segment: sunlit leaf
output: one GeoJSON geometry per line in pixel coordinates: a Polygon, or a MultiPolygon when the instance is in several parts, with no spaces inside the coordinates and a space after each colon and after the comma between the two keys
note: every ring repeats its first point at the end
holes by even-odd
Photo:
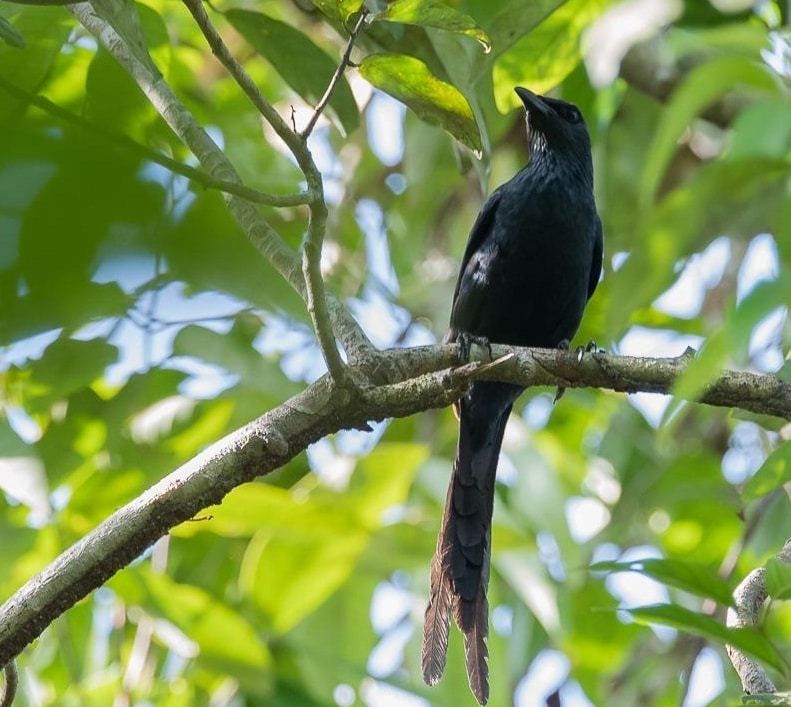
{"type": "Polygon", "coordinates": [[[373,85],[403,102],[421,118],[427,122],[440,125],[458,140],[474,150],[481,150],[480,134],[468,102],[456,88],[434,76],[426,65],[418,59],[404,55],[386,54],[374,54],[365,58],[359,67],[360,74],[373,85]]]}
{"type": "Polygon", "coordinates": [[[582,31],[610,4],[610,0],[567,0],[532,30],[496,59],[493,71],[495,97],[498,109],[504,113],[521,105],[513,89],[517,86],[524,86],[539,94],[546,93],[557,85],[574,70],[581,59],[580,38],[582,31]]]}
{"type": "Polygon", "coordinates": [[[720,603],[726,606],[733,605],[732,591],[728,583],[719,577],[716,571],[710,567],[703,564],[688,562],[682,560],[649,558],[649,559],[624,562],[599,562],[590,566],[590,571],[620,572],[631,571],[649,576],[659,581],[697,595],[715,599],[720,603]]]}
{"type": "Polygon", "coordinates": [[[728,628],[720,621],[680,606],[667,604],[658,604],[628,609],[629,613],[639,622],[648,624],[655,623],[673,627],[714,641],[721,644],[729,644],[743,652],[756,658],[783,674],[787,672],[788,666],[769,641],[755,629],[745,628],[728,628]]]}
{"type": "MultiPolygon", "coordinates": [[[[339,59],[333,59],[315,44],[304,34],[290,25],[258,12],[238,9],[226,11],[227,19],[263,57],[267,59],[288,84],[307,102],[315,106],[323,95],[336,69],[339,59]]],[[[328,105],[336,112],[346,134],[351,133],[359,124],[359,112],[347,81],[342,77],[328,105]]]]}
{"type": "Polygon", "coordinates": [[[487,34],[472,18],[440,0],[395,0],[386,5],[384,11],[378,15],[377,19],[434,28],[471,37],[481,44],[485,52],[490,51],[491,45],[487,34]]]}

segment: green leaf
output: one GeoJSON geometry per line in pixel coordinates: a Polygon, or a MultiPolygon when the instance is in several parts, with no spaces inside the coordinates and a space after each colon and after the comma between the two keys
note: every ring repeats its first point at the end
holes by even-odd
{"type": "Polygon", "coordinates": [[[479,0],[475,5],[473,14],[482,21],[483,26],[487,28],[491,41],[493,54],[498,55],[506,51],[518,41],[530,33],[537,26],[544,21],[556,10],[568,2],[568,0],[532,0],[529,4],[522,0],[511,0],[502,4],[493,3],[489,0],[479,0]]]}
{"type": "Polygon", "coordinates": [[[646,207],[654,197],[669,162],[676,150],[678,141],[696,116],[723,94],[739,86],[745,86],[775,95],[778,91],[778,83],[768,68],[746,58],[737,56],[727,56],[709,61],[693,69],[675,91],[664,110],[647,156],[642,175],[639,199],[646,207]]]}
{"type": "Polygon", "coordinates": [[[476,23],[474,19],[439,0],[396,0],[387,5],[384,11],[378,15],[377,19],[434,28],[470,37],[478,41],[482,46],[486,54],[492,49],[488,34],[476,23]]]}
{"type": "MultiPolygon", "coordinates": [[[[333,59],[301,32],[289,25],[258,12],[234,9],[225,13],[228,20],[262,57],[267,59],[288,84],[308,103],[316,105],[323,95],[337,67],[338,61],[333,59]]],[[[342,77],[328,104],[335,112],[346,134],[355,130],[359,124],[359,111],[347,81],[342,77]]]]}
{"type": "MultiPolygon", "coordinates": [[[[27,38],[27,45],[22,51],[11,41],[0,45],[0,74],[18,87],[30,91],[37,91],[50,70],[73,24],[73,20],[62,8],[46,7],[27,7],[20,9],[16,8],[10,22],[4,19],[4,24],[13,25],[12,29],[18,36],[27,38]]],[[[8,97],[3,91],[0,95],[0,123],[9,117],[18,115],[21,107],[18,101],[8,97]]]]}
{"type": "Polygon", "coordinates": [[[754,628],[728,628],[719,621],[709,617],[676,605],[666,604],[658,604],[639,607],[627,610],[638,622],[646,624],[655,623],[668,626],[724,644],[730,645],[760,660],[783,674],[787,673],[788,667],[784,660],[769,641],[754,628]]]}
{"type": "Polygon", "coordinates": [[[335,20],[339,20],[345,23],[352,15],[360,10],[364,4],[364,0],[313,0],[313,4],[325,15],[329,18],[335,20]]]}
{"type": "Polygon", "coordinates": [[[142,587],[130,577],[122,577],[111,586],[123,596],[135,603],[148,601],[151,608],[176,625],[199,646],[198,662],[223,672],[227,671],[240,678],[246,689],[258,694],[266,694],[271,688],[272,657],[267,646],[259,637],[254,627],[227,602],[220,601],[199,587],[175,582],[166,575],[157,574],[138,567],[136,573],[142,583],[142,587]]]}
{"type": "Polygon", "coordinates": [[[480,134],[469,104],[464,96],[453,86],[438,79],[422,61],[410,56],[394,54],[374,54],[365,58],[359,67],[360,74],[372,84],[405,104],[426,122],[440,125],[460,142],[477,151],[481,150],[480,134]]]}
{"type": "Polygon", "coordinates": [[[765,579],[767,591],[770,597],[775,600],[786,600],[791,599],[791,564],[777,558],[771,558],[765,566],[765,579]]]}
{"type": "Polygon", "coordinates": [[[772,158],[782,158],[788,153],[791,136],[791,104],[786,96],[775,100],[757,102],[744,109],[733,123],[729,148],[727,154],[729,159],[757,156],[772,158]]]}
{"type": "Polygon", "coordinates": [[[646,575],[664,583],[697,595],[715,599],[724,606],[729,606],[733,604],[732,592],[727,582],[720,578],[716,571],[707,565],[672,559],[650,559],[622,562],[602,562],[591,565],[589,569],[593,571],[620,572],[631,571],[646,575]]]}
{"type": "Polygon", "coordinates": [[[746,482],[742,494],[745,501],[754,500],[771,492],[791,479],[791,441],[784,441],[770,453],[756,473],[746,482]]]}
{"type": "Polygon", "coordinates": [[[415,473],[428,454],[423,445],[382,443],[365,458],[359,460],[348,490],[341,492],[329,490],[318,484],[315,476],[307,476],[292,490],[261,484],[246,485],[231,492],[219,507],[210,511],[212,518],[205,523],[185,523],[174,532],[179,535],[193,535],[208,531],[231,537],[252,536],[240,569],[240,585],[245,594],[250,595],[269,620],[273,631],[284,634],[320,605],[349,578],[373,535],[382,526],[382,511],[404,502],[415,473]]]}
{"type": "Polygon", "coordinates": [[[23,35],[16,30],[4,17],[0,17],[0,39],[12,47],[21,48],[25,48],[25,43],[23,35]]]}
{"type": "Polygon", "coordinates": [[[496,59],[493,72],[495,99],[499,110],[505,113],[521,105],[513,90],[516,85],[524,85],[540,95],[555,87],[572,72],[581,59],[580,38],[583,30],[595,20],[609,4],[611,0],[568,0],[496,59]]]}

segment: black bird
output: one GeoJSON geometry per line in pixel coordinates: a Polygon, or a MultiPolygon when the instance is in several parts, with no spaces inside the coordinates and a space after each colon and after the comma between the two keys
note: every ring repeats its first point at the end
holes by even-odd
{"type": "MultiPolygon", "coordinates": [[[[593,195],[593,172],[590,139],[580,111],[571,103],[535,94],[520,86],[515,89],[525,107],[530,161],[517,175],[494,191],[484,205],[469,235],[454,295],[447,341],[467,345],[476,338],[504,344],[541,347],[566,347],[578,328],[586,304],[598,284],[602,265],[602,230],[593,195]]],[[[439,680],[445,667],[451,611],[464,636],[467,670],[471,689],[480,704],[486,704],[489,694],[486,638],[488,631],[487,587],[489,576],[491,529],[496,469],[505,426],[515,400],[523,390],[515,385],[493,382],[476,382],[456,406],[461,426],[442,524],[430,576],[430,597],[425,617],[422,661],[424,680],[431,686],[439,680]]]]}

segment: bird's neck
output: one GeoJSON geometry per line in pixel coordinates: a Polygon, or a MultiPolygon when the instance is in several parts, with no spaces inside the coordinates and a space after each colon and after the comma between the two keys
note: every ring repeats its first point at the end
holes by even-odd
{"type": "Polygon", "coordinates": [[[592,191],[593,187],[593,171],[590,157],[580,157],[557,149],[553,149],[544,141],[533,141],[530,147],[530,157],[528,163],[522,172],[539,188],[544,185],[548,187],[557,182],[568,184],[574,182],[584,185],[592,191]]]}

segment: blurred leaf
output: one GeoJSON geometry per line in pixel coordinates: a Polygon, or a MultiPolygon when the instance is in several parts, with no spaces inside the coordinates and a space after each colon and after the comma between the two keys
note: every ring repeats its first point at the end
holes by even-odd
{"type": "Polygon", "coordinates": [[[25,41],[23,35],[16,30],[5,18],[0,16],[0,38],[7,44],[16,48],[25,48],[25,41]]]}
{"type": "Polygon", "coordinates": [[[765,576],[766,588],[769,596],[774,600],[786,600],[791,599],[791,564],[777,558],[772,558],[765,564],[765,576]]]}
{"type": "Polygon", "coordinates": [[[778,447],[773,450],[753,476],[748,479],[742,491],[742,495],[745,501],[754,500],[771,492],[791,479],[791,441],[786,440],[780,443],[778,447]]]}
{"type": "Polygon", "coordinates": [[[724,606],[729,606],[733,604],[732,590],[727,582],[718,576],[716,571],[707,565],[672,559],[650,559],[622,562],[601,562],[593,564],[588,568],[592,571],[619,572],[630,571],[646,575],[666,584],[700,596],[715,599],[724,606]]]}
{"type": "Polygon", "coordinates": [[[177,626],[199,646],[198,661],[205,666],[231,672],[240,679],[245,689],[259,695],[266,695],[272,688],[272,658],[268,647],[259,637],[255,628],[227,602],[221,602],[199,587],[177,583],[165,575],[137,568],[135,572],[137,582],[129,576],[113,581],[113,588],[133,603],[141,602],[145,608],[150,601],[149,611],[160,615],[177,626]],[[141,587],[145,593],[142,600],[138,598],[141,587]]]}
{"type": "Polygon", "coordinates": [[[791,102],[785,97],[770,101],[762,101],[751,104],[738,115],[732,126],[730,146],[726,156],[730,159],[734,159],[755,156],[773,158],[781,158],[788,153],[791,139],[791,102]]]}
{"type": "Polygon", "coordinates": [[[546,93],[557,85],[572,72],[581,59],[580,38],[583,30],[596,19],[611,2],[611,0],[567,0],[539,24],[496,59],[493,70],[495,99],[499,110],[504,113],[522,105],[514,92],[514,86],[524,86],[539,94],[546,93]]]}
{"type": "MultiPolygon", "coordinates": [[[[21,88],[36,92],[46,76],[75,21],[61,8],[53,7],[15,7],[12,11],[9,23],[17,34],[25,38],[27,46],[20,50],[17,45],[0,43],[0,73],[8,80],[21,88]]],[[[8,119],[21,116],[24,110],[16,100],[10,98],[0,90],[0,126],[8,119]]]]}
{"type": "Polygon", "coordinates": [[[709,61],[691,70],[672,95],[669,102],[664,109],[644,166],[640,189],[640,201],[646,208],[654,197],[670,160],[684,131],[690,127],[693,119],[721,95],[742,85],[761,92],[773,94],[779,91],[776,79],[768,68],[742,57],[727,56],[709,61]]]}
{"type": "Polygon", "coordinates": [[[360,10],[364,4],[364,0],[312,0],[313,4],[323,13],[328,17],[335,20],[340,20],[345,23],[352,15],[360,10]]]}
{"type": "Polygon", "coordinates": [[[676,275],[674,267],[679,259],[703,247],[710,237],[724,233],[740,233],[741,228],[750,229],[748,233],[760,232],[771,213],[780,208],[784,198],[778,187],[789,173],[789,166],[782,161],[755,158],[747,160],[717,161],[701,166],[689,180],[671,192],[658,204],[646,212],[635,237],[641,246],[632,250],[628,259],[610,278],[610,301],[606,319],[610,338],[623,332],[631,320],[631,314],[648,305],[674,282],[676,275]]]}
{"type": "Polygon", "coordinates": [[[235,321],[231,331],[221,334],[206,328],[196,325],[187,326],[178,333],[173,345],[173,354],[181,356],[193,356],[221,366],[231,373],[239,376],[249,387],[260,390],[272,406],[298,392],[300,387],[288,380],[273,357],[266,357],[253,347],[253,339],[260,329],[259,319],[254,331],[246,331],[244,322],[246,318],[240,315],[235,321]]]}
{"type": "Polygon", "coordinates": [[[740,358],[745,355],[754,326],[774,309],[791,301],[791,273],[783,273],[777,279],[760,282],[729,314],[725,323],[707,339],[699,355],[692,360],[673,386],[674,393],[679,397],[685,399],[695,399],[712,379],[718,375],[730,357],[740,358]]]}
{"type": "Polygon", "coordinates": [[[333,492],[316,485],[315,477],[306,477],[292,492],[262,484],[244,487],[231,492],[211,520],[197,528],[181,527],[186,532],[205,530],[236,534],[255,533],[245,554],[240,573],[240,584],[246,594],[250,594],[270,621],[272,630],[278,633],[286,632],[319,606],[349,578],[373,533],[382,523],[382,511],[405,500],[411,479],[427,453],[421,445],[380,445],[358,464],[348,493],[333,492]]]}
{"type": "MultiPolygon", "coordinates": [[[[291,26],[258,12],[238,9],[233,9],[224,13],[228,20],[261,55],[266,58],[289,85],[308,103],[315,106],[323,95],[336,69],[339,60],[333,59],[317,46],[303,33],[291,26]]],[[[347,80],[341,78],[328,105],[335,111],[346,134],[353,132],[359,124],[359,112],[347,80]]]]}
{"type": "Polygon", "coordinates": [[[465,97],[453,86],[438,79],[422,61],[405,55],[385,54],[374,54],[366,57],[359,67],[360,74],[374,86],[388,93],[405,104],[426,122],[440,125],[462,143],[475,150],[481,150],[480,135],[471,109],[465,97]]]}
{"type": "Polygon", "coordinates": [[[656,623],[673,627],[714,641],[720,644],[728,644],[761,661],[783,674],[787,674],[788,666],[769,641],[755,629],[745,628],[727,628],[720,621],[676,605],[666,604],[656,604],[626,610],[639,622],[646,624],[656,623]]]}
{"type": "Polygon", "coordinates": [[[26,406],[33,410],[44,410],[53,402],[64,399],[73,393],[89,385],[102,376],[106,368],[118,358],[118,348],[101,339],[82,341],[61,337],[48,347],[42,357],[34,362],[30,368],[31,375],[26,390],[27,397],[26,406]]]}
{"type": "Polygon", "coordinates": [[[440,0],[395,0],[386,5],[384,11],[376,16],[376,19],[434,28],[471,37],[479,42],[487,54],[491,50],[491,44],[487,34],[472,18],[448,5],[440,0]]]}

